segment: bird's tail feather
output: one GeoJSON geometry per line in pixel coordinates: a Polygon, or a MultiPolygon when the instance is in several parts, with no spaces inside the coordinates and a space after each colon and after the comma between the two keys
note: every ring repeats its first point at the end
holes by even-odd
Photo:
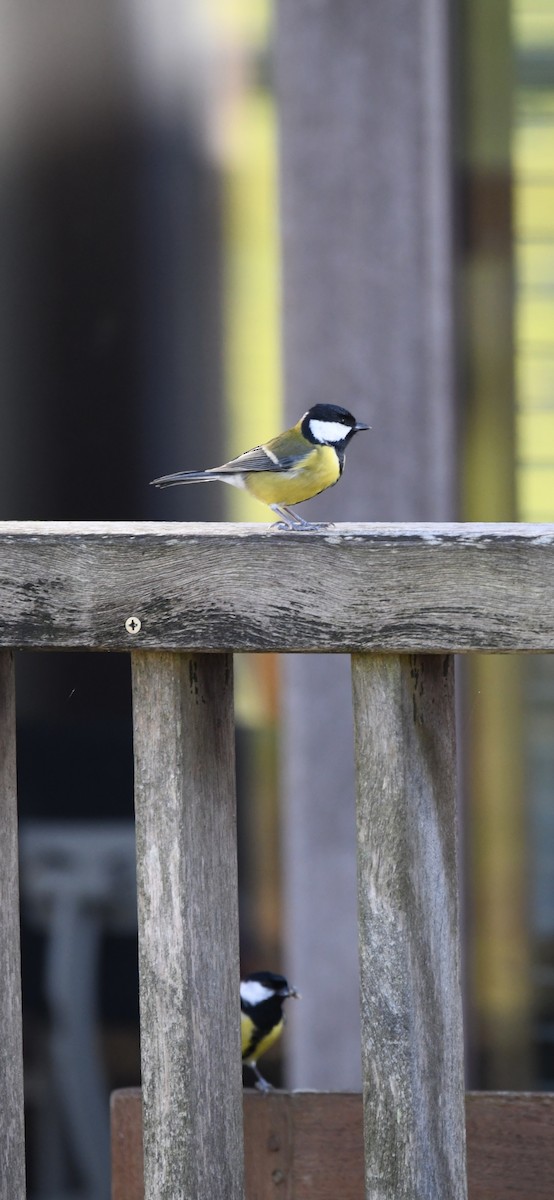
{"type": "Polygon", "coordinates": [[[209,471],[184,471],[158,478],[151,481],[152,485],[162,488],[174,485],[191,483],[208,482],[218,478],[218,476],[210,473],[209,471]]]}

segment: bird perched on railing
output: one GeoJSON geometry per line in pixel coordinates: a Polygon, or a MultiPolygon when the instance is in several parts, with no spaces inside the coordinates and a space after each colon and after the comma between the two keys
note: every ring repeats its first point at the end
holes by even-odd
{"type": "Polygon", "coordinates": [[[202,471],[184,471],[152,480],[153,485],[162,488],[169,486],[218,480],[245,490],[257,499],[267,504],[281,519],[275,527],[300,531],[321,527],[320,523],[307,522],[288,507],[312,498],[338,482],[344,467],[346,446],[356,432],[369,429],[368,425],[358,421],[345,409],[335,405],[317,404],[308,410],[295,426],[262,445],[256,447],[220,466],[202,471]]]}
{"type": "Polygon", "coordinates": [[[265,971],[248,974],[240,983],[242,1052],[243,1063],[251,1068],[256,1076],[256,1087],[263,1092],[271,1090],[271,1084],[261,1075],[256,1062],[277,1040],[280,1036],[286,1019],[283,1010],[284,1001],[289,997],[300,998],[300,994],[283,976],[265,971]]]}

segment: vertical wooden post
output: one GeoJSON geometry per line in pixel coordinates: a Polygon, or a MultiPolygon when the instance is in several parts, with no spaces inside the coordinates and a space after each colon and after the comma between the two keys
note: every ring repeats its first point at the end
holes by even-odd
{"type": "MultiPolygon", "coordinates": [[[[302,508],[307,519],[338,521],[452,520],[456,511],[454,324],[452,177],[450,119],[450,0],[341,0],[340,5],[309,0],[277,0],[275,51],[279,108],[285,397],[288,423],[316,401],[344,404],[373,427],[350,447],[342,482],[302,508]],[[394,353],[390,353],[390,329],[395,331],[394,353]]],[[[292,1017],[285,1045],[291,1087],[352,1088],[360,1083],[354,869],[354,793],[349,664],[331,656],[296,655],[284,659],[282,770],[285,803],[283,845],[286,967],[306,997],[292,1017]]]]}
{"type": "Polygon", "coordinates": [[[146,1200],[243,1200],[242,1091],[239,1021],[239,969],[232,664],[230,656],[138,652],[133,658],[140,984],[146,1200]]]}
{"type": "Polygon", "coordinates": [[[2,1031],[0,1041],[0,1200],[25,1200],[25,1174],[21,986],[16,775],[15,726],[15,692],[13,655],[11,651],[1,651],[0,656],[0,963],[0,1026],[2,1031]]]}
{"type": "Polygon", "coordinates": [[[466,1200],[463,1038],[459,965],[459,936],[457,890],[453,662],[450,656],[354,656],[352,661],[357,779],[358,871],[366,1200],[466,1200]]]}

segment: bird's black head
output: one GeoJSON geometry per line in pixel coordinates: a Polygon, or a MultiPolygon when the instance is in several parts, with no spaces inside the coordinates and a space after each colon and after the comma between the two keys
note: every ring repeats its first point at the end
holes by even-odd
{"type": "Polygon", "coordinates": [[[266,971],[250,973],[240,982],[240,990],[241,1006],[246,1010],[256,1008],[261,1005],[273,1008],[276,1003],[280,1009],[284,999],[291,997],[300,998],[296,989],[290,984],[284,976],[266,971]]]}
{"type": "Polygon", "coordinates": [[[370,429],[364,422],[358,422],[350,412],[339,406],[324,404],[316,404],[305,413],[301,420],[301,429],[305,438],[314,444],[334,446],[339,449],[343,449],[354,434],[359,431],[370,429]]]}

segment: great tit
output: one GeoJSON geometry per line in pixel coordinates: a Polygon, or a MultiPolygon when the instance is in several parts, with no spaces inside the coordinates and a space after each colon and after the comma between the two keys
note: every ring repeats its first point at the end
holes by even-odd
{"type": "Polygon", "coordinates": [[[344,467],[346,446],[356,432],[369,429],[368,425],[358,421],[346,409],[330,404],[316,404],[305,413],[295,426],[264,444],[256,447],[220,466],[203,471],[185,471],[161,477],[151,482],[158,487],[218,480],[246,490],[256,498],[265,503],[282,519],[276,524],[277,528],[303,530],[321,527],[319,523],[311,523],[298,516],[287,506],[308,500],[338,482],[344,467]]]}
{"type": "Polygon", "coordinates": [[[280,1036],[286,1019],[283,1010],[284,1000],[289,997],[300,998],[300,994],[283,976],[265,971],[248,974],[240,983],[242,1052],[242,1061],[253,1070],[257,1080],[256,1087],[263,1092],[271,1090],[271,1084],[261,1075],[256,1062],[276,1041],[280,1036]]]}

